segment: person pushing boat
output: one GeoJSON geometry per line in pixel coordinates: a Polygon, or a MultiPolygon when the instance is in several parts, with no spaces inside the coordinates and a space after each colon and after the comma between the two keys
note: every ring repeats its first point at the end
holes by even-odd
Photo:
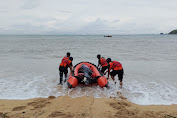
{"type": "Polygon", "coordinates": [[[70,57],[70,53],[68,51],[65,57],[64,56],[59,66],[59,73],[60,79],[59,84],[63,85],[63,73],[65,76],[65,80],[66,80],[68,72],[68,66],[70,68],[70,72],[72,72],[73,64],[72,66],[73,57],[70,57]]]}
{"type": "Polygon", "coordinates": [[[97,55],[98,61],[98,68],[102,67],[101,68],[101,71],[104,75],[105,70],[108,69],[108,64],[105,58],[103,56],[102,58],[100,54],[97,55]]]}
{"type": "MultiPolygon", "coordinates": [[[[107,62],[109,63],[109,68],[107,72],[108,72],[108,78],[109,80],[109,76],[110,74],[113,81],[116,79],[114,78],[118,73],[118,78],[120,82],[120,87],[122,88],[123,83],[122,80],[123,82],[123,77],[124,71],[121,63],[117,61],[112,61],[111,58],[107,58],[107,62]]],[[[115,83],[116,85],[116,82],[115,83]]]]}

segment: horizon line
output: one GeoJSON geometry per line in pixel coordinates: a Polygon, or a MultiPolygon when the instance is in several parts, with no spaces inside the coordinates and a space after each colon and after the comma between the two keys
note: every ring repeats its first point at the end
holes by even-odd
{"type": "Polygon", "coordinates": [[[170,33],[161,33],[163,34],[159,33],[152,33],[150,34],[0,34],[0,36],[14,36],[12,35],[16,36],[14,35],[18,36],[29,35],[49,35],[53,36],[51,35],[56,36],[69,35],[67,36],[71,35],[71,36],[75,35],[76,36],[81,35],[82,36],[91,35],[95,36],[93,35],[97,36],[96,35],[100,36],[101,35],[105,36],[110,35],[114,36],[123,35],[166,35],[170,33]]]}

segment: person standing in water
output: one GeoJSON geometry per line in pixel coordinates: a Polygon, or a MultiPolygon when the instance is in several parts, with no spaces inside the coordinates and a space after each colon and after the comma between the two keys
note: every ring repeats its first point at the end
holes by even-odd
{"type": "Polygon", "coordinates": [[[67,51],[66,56],[63,57],[62,62],[67,61],[65,60],[69,60],[70,55],[71,55],[69,51],[68,53],[67,51]]]}
{"type": "Polygon", "coordinates": [[[63,82],[62,84],[63,80],[63,72],[65,76],[65,80],[66,80],[68,71],[68,67],[69,67],[71,72],[72,72],[72,63],[73,59],[74,58],[70,57],[70,53],[68,51],[65,57],[64,56],[59,66],[59,72],[60,80],[59,84],[61,84],[62,86],[63,82]]]}
{"type": "Polygon", "coordinates": [[[102,58],[100,54],[97,55],[98,61],[98,68],[101,67],[101,71],[104,75],[105,70],[108,69],[108,64],[105,58],[103,56],[102,58]]]}
{"type": "MultiPolygon", "coordinates": [[[[121,63],[117,61],[112,61],[111,58],[108,58],[107,61],[109,64],[109,68],[107,72],[108,72],[108,78],[109,80],[109,76],[110,74],[113,81],[115,80],[114,78],[118,73],[118,78],[120,82],[120,86],[122,89],[123,82],[122,84],[124,71],[121,63]],[[112,70],[110,73],[111,68],[112,70]]],[[[116,82],[115,83],[116,85],[116,82]]]]}

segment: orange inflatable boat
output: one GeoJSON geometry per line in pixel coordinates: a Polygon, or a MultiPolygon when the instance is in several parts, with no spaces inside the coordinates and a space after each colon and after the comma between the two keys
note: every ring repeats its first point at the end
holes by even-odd
{"type": "Polygon", "coordinates": [[[69,88],[73,88],[77,86],[79,84],[85,85],[88,86],[93,85],[97,85],[97,84],[101,87],[107,87],[108,83],[108,81],[104,76],[98,69],[95,65],[89,62],[81,62],[75,65],[72,73],[70,73],[70,75],[67,81],[68,86],[69,88]]]}

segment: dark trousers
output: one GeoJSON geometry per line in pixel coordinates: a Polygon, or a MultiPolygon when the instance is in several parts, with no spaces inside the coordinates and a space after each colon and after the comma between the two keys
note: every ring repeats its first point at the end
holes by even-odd
{"type": "Polygon", "coordinates": [[[124,70],[123,69],[121,70],[114,70],[111,72],[110,73],[111,76],[114,76],[118,74],[118,77],[121,83],[123,79],[124,70]]]}
{"type": "Polygon", "coordinates": [[[67,67],[60,66],[59,69],[60,82],[60,84],[62,84],[63,78],[63,72],[65,76],[66,79],[67,77],[68,70],[67,67]]]}
{"type": "Polygon", "coordinates": [[[105,70],[108,69],[108,66],[104,66],[105,67],[102,67],[101,71],[104,75],[105,70]]]}

